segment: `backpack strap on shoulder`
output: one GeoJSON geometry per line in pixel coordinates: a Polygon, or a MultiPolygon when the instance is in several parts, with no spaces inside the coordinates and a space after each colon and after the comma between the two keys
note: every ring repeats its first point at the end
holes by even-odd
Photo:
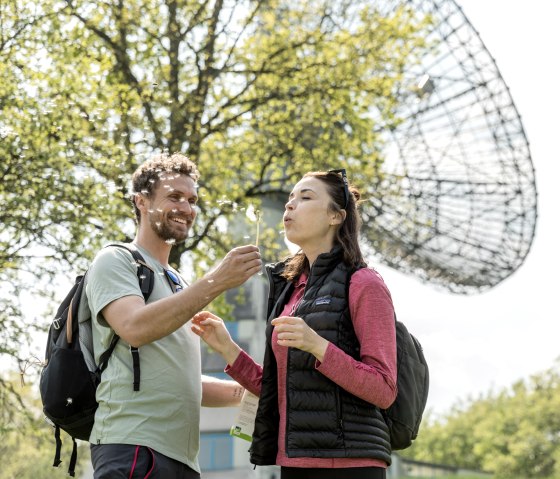
{"type": "MultiPolygon", "coordinates": [[[[107,245],[124,249],[130,252],[137,264],[137,274],[141,291],[145,301],[147,301],[154,287],[154,281],[155,274],[152,268],[146,262],[141,254],[135,246],[131,244],[126,245],[115,243],[107,245]]],[[[140,361],[138,348],[130,346],[133,363],[133,391],[139,391],[140,383],[140,361]]],[[[115,334],[107,351],[103,353],[100,359],[99,374],[107,367],[108,360],[114,349],[120,337],[115,334]]]]}
{"type": "Polygon", "coordinates": [[[137,264],[137,275],[139,280],[139,284],[145,301],[147,301],[154,287],[154,272],[150,266],[149,267],[142,255],[134,245],[130,244],[127,245],[115,243],[107,245],[108,246],[118,247],[129,251],[137,264]]]}
{"type": "Polygon", "coordinates": [[[75,301],[74,298],[80,298],[82,294],[84,287],[84,283],[83,278],[85,276],[78,276],[76,280],[75,289],[72,290],[75,292],[70,302],[68,309],[68,314],[66,324],[66,335],[68,344],[72,343],[74,339],[78,334],[79,322],[78,318],[79,306],[79,301],[75,301]]]}

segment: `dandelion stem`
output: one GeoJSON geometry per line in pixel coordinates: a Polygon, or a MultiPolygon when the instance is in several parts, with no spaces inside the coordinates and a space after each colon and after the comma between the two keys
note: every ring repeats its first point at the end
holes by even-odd
{"type": "Polygon", "coordinates": [[[259,247],[259,241],[260,225],[261,215],[260,210],[256,210],[256,233],[255,246],[259,247]]]}

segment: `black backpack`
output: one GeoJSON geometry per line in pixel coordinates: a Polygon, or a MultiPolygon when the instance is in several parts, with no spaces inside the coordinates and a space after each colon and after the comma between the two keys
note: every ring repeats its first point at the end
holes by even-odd
{"type": "MultiPolygon", "coordinates": [[[[91,319],[79,322],[79,312],[89,315],[89,309],[83,308],[80,312],[80,303],[85,294],[84,287],[87,272],[76,278],[75,283],[59,307],[49,329],[44,366],[41,373],[39,388],[46,418],[54,427],[56,450],[53,466],[57,468],[61,464],[60,457],[61,447],[60,428],[72,436],[73,448],[69,465],[68,474],[73,477],[77,458],[77,448],[76,439],[88,441],[93,426],[95,412],[98,406],[96,399],[96,392],[103,370],[107,367],[108,361],[119,339],[115,333],[108,349],[101,356],[99,365],[95,365],[93,352],[91,319]]],[[[133,247],[120,244],[112,244],[111,246],[123,248],[129,251],[138,265],[137,274],[144,299],[147,300],[152,291],[154,283],[154,273],[146,264],[140,253],[133,247]]],[[[137,348],[131,348],[134,367],[134,390],[139,390],[139,357],[137,348]]]]}
{"type": "Polygon", "coordinates": [[[397,320],[395,315],[396,327],[397,365],[397,385],[398,391],[396,399],[390,407],[382,412],[389,429],[391,446],[393,450],[401,450],[409,447],[417,436],[425,407],[427,402],[429,387],[429,370],[420,342],[409,332],[404,324],[397,320]]]}
{"type": "MultiPolygon", "coordinates": [[[[422,417],[427,401],[429,389],[429,371],[422,347],[417,338],[410,334],[405,325],[397,319],[395,313],[397,357],[397,397],[391,406],[382,412],[390,434],[390,442],[392,450],[400,450],[408,448],[417,437],[422,417]]],[[[348,294],[351,276],[357,270],[351,270],[346,286],[346,298],[348,294]]]]}

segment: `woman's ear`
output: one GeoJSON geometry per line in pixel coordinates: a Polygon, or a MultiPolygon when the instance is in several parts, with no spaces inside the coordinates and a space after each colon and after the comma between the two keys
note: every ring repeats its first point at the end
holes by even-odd
{"type": "Polygon", "coordinates": [[[330,225],[339,225],[343,223],[346,217],[346,212],[345,210],[341,210],[332,214],[330,225]]]}

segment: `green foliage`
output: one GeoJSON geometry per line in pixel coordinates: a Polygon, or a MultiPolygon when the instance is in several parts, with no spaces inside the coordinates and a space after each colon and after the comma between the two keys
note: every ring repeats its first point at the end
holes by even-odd
{"type": "MultiPolygon", "coordinates": [[[[66,470],[71,452],[71,440],[63,434],[62,464],[56,469],[52,467],[55,449],[54,435],[51,428],[46,427],[42,416],[36,388],[32,385],[21,386],[19,378],[13,377],[1,380],[3,384],[0,390],[0,398],[2,406],[6,406],[4,399],[14,402],[10,408],[2,408],[3,416],[9,411],[13,412],[7,417],[2,417],[2,423],[0,449],[0,455],[3,459],[2,470],[2,478],[9,479],[48,479],[67,476],[66,470]],[[1,393],[9,390],[16,392],[18,399],[14,401],[14,394],[6,396],[1,393]]],[[[87,445],[80,443],[78,453],[78,462],[76,470],[78,478],[89,456],[89,451],[87,445]]]]}
{"type": "Polygon", "coordinates": [[[511,388],[495,393],[490,393],[476,400],[472,400],[461,407],[457,406],[443,418],[435,420],[429,418],[422,427],[418,439],[409,450],[403,452],[403,456],[418,460],[493,472],[497,478],[512,478],[516,477],[533,478],[560,477],[560,382],[560,359],[551,370],[532,376],[529,380],[516,382],[511,388]]]}

